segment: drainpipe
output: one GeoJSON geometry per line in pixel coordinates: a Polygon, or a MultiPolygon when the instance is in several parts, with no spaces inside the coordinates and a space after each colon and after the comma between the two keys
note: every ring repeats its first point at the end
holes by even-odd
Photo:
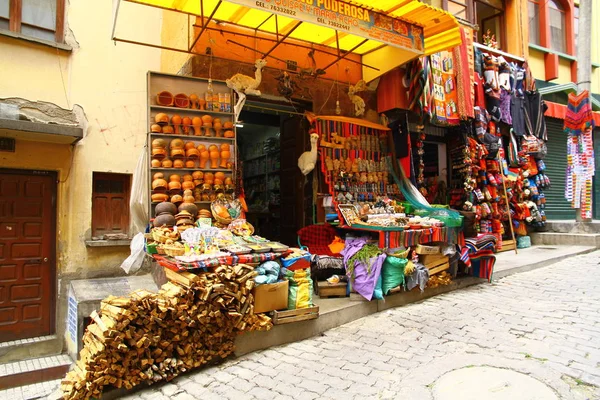
{"type": "MultiPolygon", "coordinates": [[[[576,56],[577,64],[577,91],[580,93],[585,90],[591,91],[591,48],[592,26],[592,6],[593,0],[580,0],[579,5],[579,29],[577,41],[577,52],[576,56]]],[[[581,223],[588,223],[593,220],[586,218],[582,218],[580,209],[576,209],[576,222],[581,223]]]]}

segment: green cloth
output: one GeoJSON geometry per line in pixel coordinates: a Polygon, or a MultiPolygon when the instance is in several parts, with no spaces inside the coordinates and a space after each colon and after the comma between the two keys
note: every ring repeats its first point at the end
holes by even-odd
{"type": "Polygon", "coordinates": [[[400,258],[391,256],[388,256],[383,264],[382,271],[382,289],[384,295],[388,295],[391,289],[395,288],[401,285],[404,286],[405,284],[404,270],[408,262],[408,260],[404,258],[400,258]]]}

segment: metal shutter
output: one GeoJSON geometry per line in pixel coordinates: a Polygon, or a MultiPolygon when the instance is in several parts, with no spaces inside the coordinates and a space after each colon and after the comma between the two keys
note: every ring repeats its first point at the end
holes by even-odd
{"type": "Polygon", "coordinates": [[[547,219],[554,220],[575,220],[575,211],[564,197],[565,183],[565,176],[567,165],[567,137],[563,130],[563,120],[546,117],[546,121],[548,137],[547,146],[548,153],[544,160],[546,167],[545,173],[550,179],[551,183],[551,187],[544,190],[546,198],[546,206],[545,210],[547,219]]]}

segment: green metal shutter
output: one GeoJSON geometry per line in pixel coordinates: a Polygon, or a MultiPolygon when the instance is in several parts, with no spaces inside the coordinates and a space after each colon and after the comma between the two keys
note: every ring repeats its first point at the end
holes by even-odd
{"type": "Polygon", "coordinates": [[[551,183],[551,187],[544,190],[546,198],[546,206],[545,211],[548,220],[575,220],[575,211],[564,197],[565,183],[565,177],[567,166],[567,137],[563,130],[563,120],[546,117],[546,121],[548,137],[547,146],[548,153],[544,160],[546,167],[545,173],[550,179],[551,183]]]}

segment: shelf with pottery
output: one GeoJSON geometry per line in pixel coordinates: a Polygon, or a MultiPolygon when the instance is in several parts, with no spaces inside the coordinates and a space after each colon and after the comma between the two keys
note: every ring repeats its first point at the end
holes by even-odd
{"type": "Polygon", "coordinates": [[[235,190],[236,154],[236,130],[231,103],[233,93],[224,82],[212,81],[210,85],[208,80],[204,79],[149,72],[147,89],[148,123],[149,130],[147,134],[149,167],[149,216],[154,217],[155,208],[160,202],[169,201],[177,205],[184,203],[194,203],[200,210],[210,208],[210,203],[220,193],[231,193],[235,190]]]}

